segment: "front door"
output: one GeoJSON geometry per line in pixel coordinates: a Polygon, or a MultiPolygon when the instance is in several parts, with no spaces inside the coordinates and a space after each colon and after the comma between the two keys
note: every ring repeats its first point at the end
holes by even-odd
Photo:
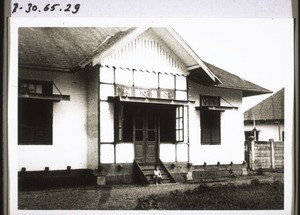
{"type": "Polygon", "coordinates": [[[153,163],[157,162],[158,154],[158,136],[157,121],[158,123],[157,117],[157,113],[153,110],[149,108],[139,108],[134,115],[134,132],[135,154],[135,158],[137,162],[142,163],[153,163]]]}

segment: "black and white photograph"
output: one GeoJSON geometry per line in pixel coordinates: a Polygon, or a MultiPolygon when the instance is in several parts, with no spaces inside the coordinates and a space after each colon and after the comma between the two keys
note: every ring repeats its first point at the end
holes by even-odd
{"type": "Polygon", "coordinates": [[[10,196],[12,210],[18,214],[100,214],[108,212],[152,214],[177,213],[212,214],[216,213],[233,214],[289,214],[291,210],[292,192],[292,111],[294,62],[293,57],[293,21],[289,19],[178,19],[172,20],[76,19],[43,19],[17,18],[10,21],[10,60],[9,101],[10,113],[9,130],[10,196]]]}

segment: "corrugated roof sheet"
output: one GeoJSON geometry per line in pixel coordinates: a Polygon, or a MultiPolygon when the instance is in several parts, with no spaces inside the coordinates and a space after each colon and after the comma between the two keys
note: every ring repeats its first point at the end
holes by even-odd
{"type": "Polygon", "coordinates": [[[271,91],[257,85],[241,78],[239,76],[232,74],[228,72],[209,63],[205,62],[205,63],[214,74],[219,78],[222,83],[223,84],[216,85],[216,87],[219,87],[233,89],[238,89],[243,91],[243,97],[264,94],[268,93],[272,93],[271,91]]]}
{"type": "Polygon", "coordinates": [[[255,116],[255,120],[261,120],[265,121],[272,120],[283,120],[284,118],[284,88],[267,98],[250,109],[244,112],[244,121],[252,121],[253,119],[253,115],[255,116]]]}

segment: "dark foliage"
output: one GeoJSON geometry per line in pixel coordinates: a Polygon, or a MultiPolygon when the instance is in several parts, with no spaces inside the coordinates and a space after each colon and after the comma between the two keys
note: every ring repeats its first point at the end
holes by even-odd
{"type": "Polygon", "coordinates": [[[209,187],[207,184],[200,184],[196,189],[179,192],[170,192],[169,195],[161,196],[158,204],[162,208],[169,210],[258,210],[279,209],[283,209],[284,187],[282,181],[275,181],[272,183],[262,183],[257,179],[253,179],[250,185],[237,185],[234,183],[229,183],[224,185],[218,184],[209,187]]]}
{"type": "Polygon", "coordinates": [[[138,203],[135,209],[140,210],[163,210],[162,206],[161,206],[159,197],[156,195],[150,195],[149,197],[145,198],[140,198],[138,199],[138,203]]]}

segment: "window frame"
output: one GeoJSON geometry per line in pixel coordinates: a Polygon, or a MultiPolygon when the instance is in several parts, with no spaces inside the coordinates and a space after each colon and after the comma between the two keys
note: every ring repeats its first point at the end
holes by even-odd
{"type": "MultiPolygon", "coordinates": [[[[162,141],[159,138],[158,142],[170,142],[174,143],[179,142],[184,142],[185,140],[185,120],[184,111],[185,109],[183,105],[174,107],[172,107],[173,111],[172,116],[173,114],[174,124],[170,125],[174,128],[172,128],[172,133],[168,136],[170,136],[170,140],[166,141],[166,140],[162,141]]],[[[117,143],[121,143],[134,142],[133,137],[132,141],[128,141],[124,139],[125,131],[124,120],[128,117],[133,117],[129,112],[125,113],[124,109],[127,109],[128,107],[125,108],[123,107],[129,104],[115,103],[114,107],[115,117],[114,115],[115,131],[115,136],[114,141],[117,143]]],[[[161,136],[161,126],[158,127],[159,136],[161,136]]],[[[161,116],[159,113],[157,117],[161,120],[161,116]]],[[[127,130],[129,130],[133,132],[133,128],[129,129],[127,130]]],[[[156,110],[159,111],[159,108],[156,110]]],[[[134,108],[134,106],[131,107],[134,108]]]]}
{"type": "Polygon", "coordinates": [[[185,129],[184,120],[184,106],[178,106],[177,108],[176,106],[175,121],[176,126],[175,129],[175,142],[184,142],[184,127],[185,129]]]}

